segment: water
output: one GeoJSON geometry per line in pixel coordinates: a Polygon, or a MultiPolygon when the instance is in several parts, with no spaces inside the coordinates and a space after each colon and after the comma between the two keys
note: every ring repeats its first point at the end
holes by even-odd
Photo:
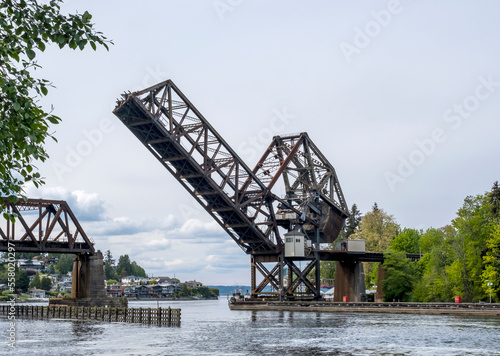
{"type": "MultiPolygon", "coordinates": [[[[0,321],[0,354],[27,355],[138,355],[290,355],[500,355],[500,317],[486,317],[383,314],[230,311],[227,306],[226,298],[215,301],[161,301],[160,307],[182,308],[182,326],[178,328],[159,327],[138,324],[83,321],[17,319],[17,348],[10,353],[7,344],[8,322],[4,316],[0,321]]],[[[148,302],[131,302],[130,307],[156,307],[156,301],[148,302]]]]}

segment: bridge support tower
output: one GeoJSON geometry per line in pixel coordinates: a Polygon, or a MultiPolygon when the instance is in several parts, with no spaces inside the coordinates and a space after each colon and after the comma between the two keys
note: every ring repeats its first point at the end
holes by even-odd
{"type": "Polygon", "coordinates": [[[106,297],[104,282],[103,255],[99,250],[95,255],[78,255],[73,261],[72,289],[71,296],[73,298],[102,298],[106,297]]]}
{"type": "Polygon", "coordinates": [[[362,302],[366,301],[365,284],[363,265],[361,261],[340,261],[336,263],[335,275],[335,279],[334,302],[340,302],[344,301],[345,296],[349,302],[362,302]]]}

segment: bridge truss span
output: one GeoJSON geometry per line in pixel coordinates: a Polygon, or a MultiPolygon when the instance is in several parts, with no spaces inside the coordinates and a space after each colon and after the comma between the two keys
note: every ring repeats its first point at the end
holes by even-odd
{"type": "Polygon", "coordinates": [[[316,270],[316,280],[319,280],[319,256],[310,249],[308,257],[311,262],[303,271],[296,267],[292,257],[285,256],[285,233],[292,231],[302,231],[318,251],[320,243],[335,241],[349,213],[335,171],[332,166],[310,139],[307,133],[275,137],[255,167],[251,170],[170,79],[144,90],[123,95],[113,112],[121,121],[217,222],[246,253],[251,255],[252,295],[260,294],[268,284],[275,290],[274,294],[294,294],[300,283],[314,290],[315,296],[319,297],[319,282],[315,287],[307,277],[312,270],[316,270]],[[288,267],[290,284],[284,288],[284,267],[288,267]],[[279,196],[273,193],[278,184],[285,190],[285,196],[279,196]],[[258,270],[265,279],[257,285],[255,275],[258,270]],[[263,263],[277,263],[269,270],[263,263]]]}
{"type": "Polygon", "coordinates": [[[12,203],[6,198],[2,198],[4,206],[7,212],[15,214],[17,218],[13,221],[5,220],[5,227],[0,227],[0,251],[9,251],[9,247],[14,247],[15,252],[27,252],[38,253],[42,252],[59,253],[86,254],[95,254],[94,242],[85,232],[77,219],[66,202],[58,200],[32,199],[20,200],[16,203],[12,203]]]}

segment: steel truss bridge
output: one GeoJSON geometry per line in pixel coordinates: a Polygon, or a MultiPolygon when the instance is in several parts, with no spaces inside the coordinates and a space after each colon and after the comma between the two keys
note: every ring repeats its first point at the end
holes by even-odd
{"type": "Polygon", "coordinates": [[[16,215],[14,222],[9,219],[4,219],[5,227],[0,226],[0,251],[40,253],[67,253],[81,255],[95,255],[94,241],[85,233],[66,201],[54,200],[34,199],[20,200],[16,203],[12,203],[8,198],[1,198],[6,211],[16,215]]]}
{"type": "MultiPolygon", "coordinates": [[[[320,243],[332,243],[338,236],[349,213],[337,176],[333,167],[305,132],[293,135],[275,136],[253,169],[247,166],[237,154],[170,79],[141,91],[123,94],[113,112],[150,152],[177,180],[247,254],[251,255],[251,292],[253,297],[264,295],[265,286],[271,286],[274,291],[268,294],[285,298],[300,295],[311,295],[315,298],[320,298],[320,260],[353,259],[345,253],[321,250],[320,243]],[[311,245],[304,257],[285,256],[285,234],[290,232],[302,233],[311,245]],[[286,192],[284,196],[279,196],[273,192],[279,187],[286,192]],[[308,261],[306,268],[299,268],[296,261],[308,261]],[[262,280],[257,284],[257,272],[261,274],[262,280]],[[273,268],[267,268],[269,263],[273,264],[273,268]]],[[[378,256],[364,256],[370,260],[384,260],[382,253],[378,256]]]]}

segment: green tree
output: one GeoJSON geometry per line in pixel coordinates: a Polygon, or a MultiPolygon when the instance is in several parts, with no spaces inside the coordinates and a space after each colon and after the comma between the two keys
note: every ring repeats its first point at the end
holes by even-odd
{"type": "Polygon", "coordinates": [[[351,208],[350,215],[346,220],[344,231],[342,238],[347,238],[356,232],[362,219],[362,216],[356,204],[353,204],[351,208]]]}
{"type": "Polygon", "coordinates": [[[115,270],[109,262],[105,262],[104,268],[106,281],[107,280],[112,279],[118,279],[117,274],[116,276],[115,270]]]}
{"type": "MultiPolygon", "coordinates": [[[[398,233],[399,227],[393,216],[388,214],[375,203],[372,211],[365,214],[362,219],[359,225],[359,229],[349,237],[353,239],[361,239],[366,241],[366,250],[372,252],[384,252],[398,233]]],[[[371,263],[363,263],[366,286],[369,288],[376,284],[376,273],[374,272],[378,265],[371,263]]]]}
{"type": "Polygon", "coordinates": [[[397,251],[409,253],[413,254],[417,254],[420,252],[419,243],[422,233],[423,232],[415,229],[404,228],[394,239],[390,244],[389,249],[392,251],[397,251]]]}
{"type": "Polygon", "coordinates": [[[40,273],[36,273],[35,277],[34,277],[29,285],[29,288],[33,288],[40,289],[41,287],[41,280],[39,274],[40,273]]]}
{"type": "Polygon", "coordinates": [[[500,218],[500,187],[498,181],[495,181],[490,192],[488,193],[489,201],[491,205],[491,212],[493,216],[496,220],[500,218]]]}
{"type": "MultiPolygon", "coordinates": [[[[0,3],[0,38],[2,42],[0,49],[0,156],[0,196],[9,196],[9,200],[15,203],[22,195],[24,184],[31,182],[37,187],[44,183],[35,165],[36,160],[43,162],[49,157],[43,145],[48,137],[54,138],[49,132],[50,125],[60,123],[60,118],[45,110],[38,104],[41,97],[46,96],[50,85],[48,80],[35,78],[31,73],[40,67],[35,60],[36,55],[45,50],[47,44],[54,43],[61,48],[66,47],[83,50],[88,44],[95,50],[97,44],[107,47],[108,40],[99,32],[95,32],[90,13],[61,15],[60,10],[61,0],[53,0],[48,4],[41,4],[34,0],[5,0],[0,3]]],[[[14,219],[14,215],[5,211],[3,200],[0,200],[0,210],[6,218],[14,219]]]]}
{"type": "Polygon", "coordinates": [[[131,264],[132,275],[138,276],[141,277],[147,277],[145,270],[141,267],[134,261],[131,264]]]}
{"type": "Polygon", "coordinates": [[[468,196],[464,202],[452,224],[456,232],[452,237],[450,243],[456,257],[448,269],[448,276],[449,280],[452,284],[452,289],[455,295],[461,295],[464,301],[471,302],[480,300],[486,298],[481,277],[483,266],[483,261],[482,256],[485,255],[487,247],[486,242],[490,236],[493,226],[491,218],[491,206],[486,195],[468,196]]]}
{"type": "Polygon", "coordinates": [[[455,231],[452,226],[447,226],[440,229],[429,228],[420,238],[420,245],[422,257],[418,263],[418,268],[422,276],[415,284],[413,295],[415,301],[426,302],[436,301],[447,302],[451,301],[453,294],[448,278],[448,273],[449,267],[455,258],[454,250],[451,247],[450,242],[453,238],[455,231]]]}
{"type": "Polygon", "coordinates": [[[47,277],[43,277],[41,281],[41,286],[40,288],[47,291],[51,291],[50,290],[52,286],[52,279],[47,277]]]}
{"type": "Polygon", "coordinates": [[[105,282],[107,282],[107,285],[111,285],[118,284],[118,281],[117,280],[109,279],[105,282]]]}
{"type": "Polygon", "coordinates": [[[366,251],[381,252],[386,250],[399,231],[399,226],[392,215],[387,214],[383,209],[379,209],[378,206],[374,206],[373,210],[365,214],[360,223],[359,229],[350,237],[354,239],[362,239],[366,241],[366,251]]]}
{"type": "Polygon", "coordinates": [[[483,258],[484,269],[481,275],[482,287],[485,294],[489,296],[491,290],[492,299],[496,302],[500,302],[500,222],[494,228],[486,243],[487,250],[483,258]]]}
{"type": "Polygon", "coordinates": [[[16,272],[15,285],[15,289],[24,293],[28,290],[29,285],[30,281],[28,276],[27,273],[23,270],[17,269],[16,272]]]}
{"type": "Polygon", "coordinates": [[[416,278],[415,274],[416,270],[415,266],[406,256],[405,252],[394,251],[385,255],[384,264],[383,264],[386,276],[383,281],[384,301],[402,301],[406,302],[411,300],[411,293],[413,288],[413,284],[416,278]]]}
{"type": "Polygon", "coordinates": [[[123,271],[125,274],[125,276],[129,276],[133,275],[131,262],[129,257],[127,253],[124,255],[119,257],[118,263],[116,269],[117,276],[118,275],[123,276],[123,271]]]}
{"type": "Polygon", "coordinates": [[[67,274],[67,273],[72,271],[73,269],[73,260],[76,256],[77,255],[69,254],[59,254],[58,256],[58,260],[54,265],[54,267],[57,273],[62,274],[67,274]]]}
{"type": "Polygon", "coordinates": [[[112,266],[114,265],[115,261],[113,258],[112,254],[110,250],[107,250],[104,255],[104,261],[112,266]]]}

